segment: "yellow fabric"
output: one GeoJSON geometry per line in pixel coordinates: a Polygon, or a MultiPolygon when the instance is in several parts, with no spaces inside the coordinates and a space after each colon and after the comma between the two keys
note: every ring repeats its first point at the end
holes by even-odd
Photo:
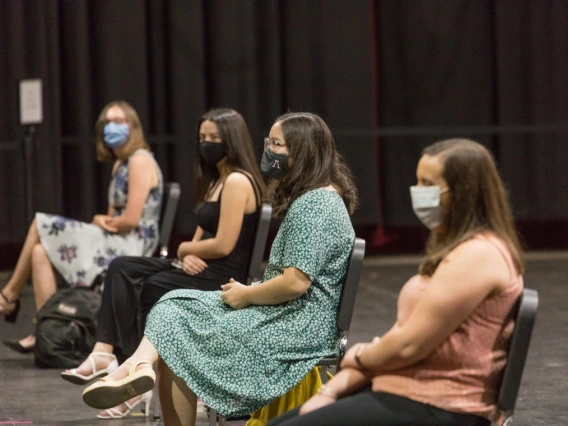
{"type": "MultiPolygon", "coordinates": [[[[272,419],[302,404],[315,394],[322,385],[320,374],[321,367],[314,367],[298,384],[287,393],[259,410],[252,413],[250,418],[245,426],[264,426],[272,419]]],[[[333,377],[327,371],[328,378],[333,377]]]]}

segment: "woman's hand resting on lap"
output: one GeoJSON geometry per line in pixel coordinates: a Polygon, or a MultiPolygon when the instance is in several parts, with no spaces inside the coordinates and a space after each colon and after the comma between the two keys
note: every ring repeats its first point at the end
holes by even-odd
{"type": "Polygon", "coordinates": [[[187,255],[183,258],[182,267],[183,271],[190,275],[194,275],[198,274],[202,272],[206,269],[208,265],[200,258],[194,255],[187,255]]]}
{"type": "Polygon", "coordinates": [[[330,396],[321,394],[317,394],[313,396],[301,406],[299,413],[301,415],[305,414],[336,402],[336,399],[330,396]]]}
{"type": "Polygon", "coordinates": [[[100,215],[94,215],[92,222],[92,224],[98,226],[104,230],[111,233],[117,233],[118,229],[114,226],[113,227],[112,222],[113,218],[111,216],[98,214],[100,215]]]}
{"type": "Polygon", "coordinates": [[[248,307],[250,303],[247,298],[249,287],[238,282],[231,278],[229,283],[222,285],[221,287],[223,291],[220,296],[223,301],[234,309],[242,309],[248,307]]]}

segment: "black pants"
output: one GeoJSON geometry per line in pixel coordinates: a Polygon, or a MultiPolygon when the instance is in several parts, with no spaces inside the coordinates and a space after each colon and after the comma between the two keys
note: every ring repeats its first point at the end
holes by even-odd
{"type": "Polygon", "coordinates": [[[301,416],[298,415],[299,407],[286,413],[271,421],[267,426],[314,426],[318,425],[333,426],[490,426],[489,420],[478,416],[454,413],[392,394],[380,392],[372,392],[369,387],[357,393],[343,398],[330,405],[301,416]]]}
{"type": "Polygon", "coordinates": [[[146,318],[153,305],[167,292],[178,289],[196,289],[208,291],[220,290],[220,285],[227,283],[230,277],[212,265],[200,274],[191,276],[179,269],[171,266],[171,260],[156,258],[126,256],[117,258],[110,263],[105,279],[96,337],[98,342],[114,345],[116,356],[122,361],[136,350],[143,336],[143,330],[146,318]]]}

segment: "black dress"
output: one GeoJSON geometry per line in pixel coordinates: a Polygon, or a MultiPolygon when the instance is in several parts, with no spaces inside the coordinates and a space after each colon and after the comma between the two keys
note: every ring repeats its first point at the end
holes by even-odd
{"type": "MultiPolygon", "coordinates": [[[[113,345],[117,356],[121,360],[131,355],[138,346],[142,338],[146,316],[156,302],[169,291],[180,289],[196,289],[206,291],[220,290],[220,285],[228,283],[230,278],[246,283],[250,258],[255,238],[256,229],[260,212],[260,207],[253,213],[244,215],[242,226],[235,248],[229,255],[221,258],[206,260],[208,267],[198,275],[189,275],[180,269],[172,266],[171,259],[140,257],[119,257],[112,261],[105,277],[97,331],[96,341],[113,345]]],[[[202,240],[215,237],[219,223],[221,192],[218,201],[205,202],[197,209],[197,223],[204,230],[202,240]]],[[[255,197],[258,207],[260,203],[255,184],[246,174],[255,189],[255,197]]]]}

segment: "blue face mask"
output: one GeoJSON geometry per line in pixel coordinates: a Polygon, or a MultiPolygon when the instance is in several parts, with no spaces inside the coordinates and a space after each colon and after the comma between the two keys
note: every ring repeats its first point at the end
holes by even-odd
{"type": "Polygon", "coordinates": [[[104,141],[107,147],[111,149],[116,149],[121,147],[128,141],[129,135],[129,129],[128,124],[119,124],[112,122],[110,122],[104,126],[104,141]]]}

